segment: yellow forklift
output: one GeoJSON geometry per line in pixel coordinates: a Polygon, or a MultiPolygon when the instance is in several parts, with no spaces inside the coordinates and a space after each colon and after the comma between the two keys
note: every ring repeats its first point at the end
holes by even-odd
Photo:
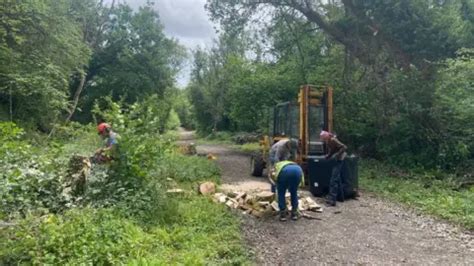
{"type": "MultiPolygon", "coordinates": [[[[269,135],[264,136],[260,143],[261,150],[251,156],[251,174],[254,176],[263,176],[264,170],[268,164],[270,147],[279,140],[289,138],[298,140],[298,147],[295,161],[302,167],[305,172],[306,179],[312,193],[317,196],[321,196],[328,191],[333,161],[324,159],[327,153],[327,149],[324,143],[319,136],[321,130],[333,132],[333,88],[328,86],[302,85],[299,90],[297,102],[286,102],[278,104],[273,108],[271,117],[269,135]]],[[[357,189],[357,158],[353,155],[348,157],[343,170],[343,174],[349,182],[348,189],[357,189]]]]}

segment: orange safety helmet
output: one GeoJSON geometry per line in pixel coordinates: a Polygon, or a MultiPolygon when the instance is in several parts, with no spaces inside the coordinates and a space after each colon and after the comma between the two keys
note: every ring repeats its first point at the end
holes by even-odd
{"type": "Polygon", "coordinates": [[[97,126],[97,130],[99,134],[103,134],[103,132],[111,128],[111,126],[109,124],[105,123],[101,123],[97,126]]]}

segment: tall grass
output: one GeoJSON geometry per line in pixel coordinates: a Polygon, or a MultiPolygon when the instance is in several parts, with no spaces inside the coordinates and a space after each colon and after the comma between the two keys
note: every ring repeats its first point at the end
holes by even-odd
{"type": "Polygon", "coordinates": [[[474,229],[474,187],[466,188],[459,188],[458,184],[455,178],[449,174],[436,171],[416,170],[401,170],[373,160],[367,160],[361,162],[360,171],[360,187],[387,198],[398,201],[423,212],[439,217],[463,226],[468,229],[474,229]]]}

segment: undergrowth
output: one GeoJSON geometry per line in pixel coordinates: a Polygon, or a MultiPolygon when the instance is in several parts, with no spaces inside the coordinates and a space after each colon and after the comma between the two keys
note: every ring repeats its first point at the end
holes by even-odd
{"type": "Polygon", "coordinates": [[[409,206],[427,213],[453,222],[461,225],[469,229],[474,229],[474,187],[462,188],[458,179],[453,175],[440,171],[414,170],[403,170],[372,160],[366,160],[361,162],[360,168],[360,185],[362,188],[393,200],[401,202],[409,206]]]}
{"type": "Polygon", "coordinates": [[[215,164],[205,158],[184,156],[177,153],[175,145],[176,135],[158,130],[162,123],[154,113],[155,102],[123,106],[110,101],[108,109],[96,111],[108,121],[119,134],[119,156],[110,165],[93,165],[86,190],[81,196],[65,197],[62,192],[69,158],[75,154],[89,156],[102,144],[93,127],[74,124],[58,129],[54,138],[38,137],[32,142],[21,129],[12,123],[0,123],[0,208],[0,219],[14,225],[0,228],[0,265],[21,264],[49,264],[62,265],[99,264],[162,265],[245,264],[249,262],[239,232],[239,220],[224,207],[213,203],[210,199],[198,195],[194,188],[202,181],[219,182],[219,170],[215,164]],[[165,192],[171,188],[184,188],[187,192],[182,195],[173,195],[165,192]]]}

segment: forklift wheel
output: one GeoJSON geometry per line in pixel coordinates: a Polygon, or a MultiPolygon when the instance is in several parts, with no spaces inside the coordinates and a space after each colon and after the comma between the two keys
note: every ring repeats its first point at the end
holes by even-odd
{"type": "Polygon", "coordinates": [[[263,160],[263,156],[260,154],[253,154],[251,158],[251,166],[252,176],[258,177],[262,177],[263,175],[263,171],[265,167],[265,161],[263,160]]]}

